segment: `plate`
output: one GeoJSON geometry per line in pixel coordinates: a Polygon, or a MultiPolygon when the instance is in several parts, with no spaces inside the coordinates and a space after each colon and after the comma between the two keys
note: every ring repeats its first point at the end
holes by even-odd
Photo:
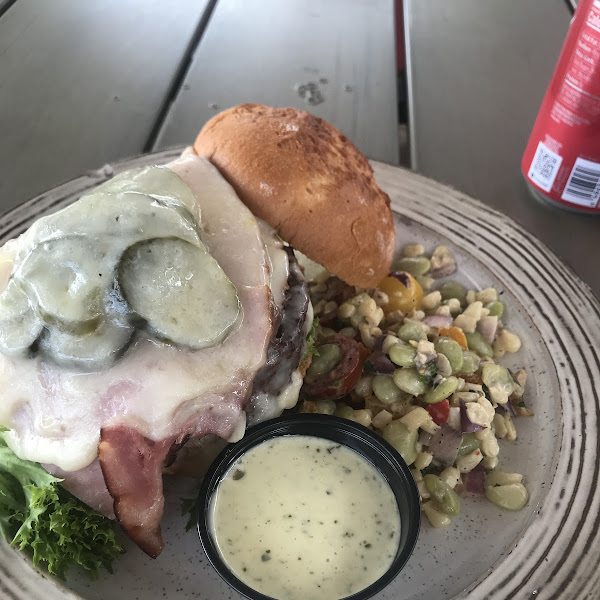
{"type": "MultiPolygon", "coordinates": [[[[500,467],[523,473],[532,498],[521,512],[504,512],[485,500],[461,499],[461,514],[448,529],[434,530],[425,521],[417,548],[401,575],[377,597],[381,600],[470,599],[579,599],[600,597],[600,509],[599,472],[600,304],[588,287],[535,238],[501,214],[460,193],[411,172],[374,162],[377,182],[391,197],[400,241],[422,241],[430,250],[441,242],[450,246],[457,260],[461,282],[477,288],[493,286],[499,290],[507,307],[507,326],[523,339],[523,348],[504,363],[512,367],[522,366],[528,371],[527,402],[535,412],[535,417],[517,419],[519,439],[513,443],[501,441],[500,467]]],[[[195,532],[185,533],[179,498],[192,496],[197,484],[190,480],[165,481],[167,504],[163,526],[166,548],[155,562],[132,546],[117,564],[114,573],[93,581],[74,575],[64,584],[31,567],[26,557],[2,543],[0,547],[0,597],[15,600],[105,599],[118,600],[198,599],[223,600],[236,597],[206,562],[195,532]]],[[[162,164],[179,156],[180,148],[108,165],[45,193],[0,218],[0,243],[23,232],[35,219],[63,207],[119,171],[148,164],[162,164]]]]}

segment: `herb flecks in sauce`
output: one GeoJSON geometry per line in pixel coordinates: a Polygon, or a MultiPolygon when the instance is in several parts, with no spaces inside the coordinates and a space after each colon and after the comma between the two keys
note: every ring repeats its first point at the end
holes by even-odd
{"type": "Polygon", "coordinates": [[[232,466],[220,484],[211,503],[212,534],[226,563],[237,577],[260,592],[276,598],[332,600],[358,592],[377,580],[389,567],[397,551],[400,527],[398,509],[392,492],[387,483],[368,461],[349,448],[312,436],[288,436],[260,444],[245,454],[242,469],[239,461],[232,466]]]}

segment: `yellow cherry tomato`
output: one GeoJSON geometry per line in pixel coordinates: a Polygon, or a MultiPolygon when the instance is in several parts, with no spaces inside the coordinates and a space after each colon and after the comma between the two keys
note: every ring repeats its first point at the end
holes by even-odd
{"type": "Polygon", "coordinates": [[[421,286],[411,274],[407,272],[395,272],[382,280],[379,286],[380,290],[388,296],[388,302],[381,306],[385,314],[398,310],[404,313],[420,309],[422,304],[423,294],[421,286]]]}

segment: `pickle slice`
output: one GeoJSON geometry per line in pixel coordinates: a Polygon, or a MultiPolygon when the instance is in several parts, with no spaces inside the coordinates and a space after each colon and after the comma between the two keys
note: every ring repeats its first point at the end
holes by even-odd
{"type": "Polygon", "coordinates": [[[140,241],[163,237],[175,237],[184,239],[196,245],[200,240],[199,211],[193,194],[189,188],[175,173],[164,167],[147,167],[118,175],[71,205],[36,222],[31,229],[31,234],[37,243],[69,235],[89,236],[94,239],[108,239],[114,247],[116,261],[127,247],[140,241]]]}
{"type": "Polygon", "coordinates": [[[99,186],[98,190],[105,190],[113,194],[143,194],[170,206],[182,207],[194,214],[197,209],[197,202],[192,191],[180,177],[167,167],[154,165],[126,171],[117,175],[107,182],[99,186]]]}
{"type": "Polygon", "coordinates": [[[65,368],[89,371],[97,371],[109,369],[130,341],[134,329],[123,322],[106,319],[95,330],[86,334],[76,334],[60,330],[54,327],[47,329],[41,338],[39,347],[41,352],[65,368]]]}
{"type": "Polygon", "coordinates": [[[12,278],[0,296],[0,352],[10,356],[16,356],[24,354],[39,336],[42,330],[43,323],[30,303],[28,296],[12,278]]]}
{"type": "Polygon", "coordinates": [[[102,315],[104,298],[108,288],[113,280],[113,259],[108,259],[98,244],[93,245],[80,237],[65,237],[37,244],[21,265],[16,274],[22,284],[38,302],[40,312],[48,323],[62,321],[69,325],[84,323],[98,319],[102,315]]]}
{"type": "Polygon", "coordinates": [[[150,328],[159,336],[169,341],[196,349],[212,346],[223,340],[235,325],[240,314],[240,304],[235,288],[215,259],[205,250],[179,239],[155,239],[135,244],[126,250],[119,265],[118,279],[124,297],[134,311],[147,321],[150,328]]]}
{"type": "Polygon", "coordinates": [[[142,241],[163,237],[174,237],[183,239],[193,244],[200,244],[200,230],[191,213],[184,208],[169,206],[146,195],[137,193],[125,193],[117,194],[95,192],[90,195],[82,197],[78,202],[65,210],[73,209],[66,217],[73,223],[72,227],[74,232],[94,238],[110,240],[110,244],[117,250],[116,259],[129,245],[142,241]],[[88,218],[90,214],[94,215],[93,221],[88,218]]]}

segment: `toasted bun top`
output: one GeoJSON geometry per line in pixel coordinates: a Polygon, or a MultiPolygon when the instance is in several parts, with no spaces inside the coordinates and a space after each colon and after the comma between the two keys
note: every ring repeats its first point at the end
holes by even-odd
{"type": "Polygon", "coordinates": [[[208,157],[235,189],[241,199],[255,215],[269,223],[283,239],[348,283],[366,288],[375,288],[389,271],[395,247],[395,230],[388,197],[375,183],[372,169],[366,159],[351,142],[330,124],[306,112],[291,108],[274,108],[253,104],[244,104],[218,114],[207,123],[197,137],[194,147],[197,154],[208,157]]]}

